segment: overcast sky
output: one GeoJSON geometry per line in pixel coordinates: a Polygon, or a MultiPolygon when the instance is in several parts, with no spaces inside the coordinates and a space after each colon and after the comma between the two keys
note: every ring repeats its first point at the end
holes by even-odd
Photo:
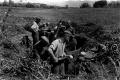
{"type": "MultiPolygon", "coordinates": [[[[51,5],[54,5],[63,6],[67,4],[71,6],[78,6],[82,3],[81,2],[87,1],[87,2],[91,1],[89,2],[99,1],[97,0],[11,0],[15,2],[20,2],[20,1],[24,2],[28,2],[39,3],[43,3],[51,5]]],[[[111,1],[120,1],[120,0],[106,0],[110,2],[111,1]]],[[[4,0],[0,0],[0,2],[3,2],[4,0]]],[[[7,1],[8,1],[10,0],[5,0],[7,1]]]]}

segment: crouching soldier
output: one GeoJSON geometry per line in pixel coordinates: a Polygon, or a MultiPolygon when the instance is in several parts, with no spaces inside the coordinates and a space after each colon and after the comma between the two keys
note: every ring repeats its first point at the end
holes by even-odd
{"type": "Polygon", "coordinates": [[[41,36],[39,41],[36,43],[35,43],[33,47],[36,52],[37,53],[35,53],[38,58],[38,60],[42,59],[43,61],[46,60],[47,60],[48,56],[49,56],[47,51],[48,49],[49,41],[47,37],[45,36],[41,36]]]}
{"type": "Polygon", "coordinates": [[[48,50],[52,57],[53,61],[52,62],[52,66],[51,70],[53,74],[58,74],[62,76],[65,76],[65,66],[64,65],[65,57],[73,58],[72,55],[66,55],[65,50],[64,52],[66,44],[69,40],[69,38],[71,35],[72,34],[68,31],[64,31],[63,33],[59,34],[59,37],[51,43],[51,44],[48,49],[48,50]]]}

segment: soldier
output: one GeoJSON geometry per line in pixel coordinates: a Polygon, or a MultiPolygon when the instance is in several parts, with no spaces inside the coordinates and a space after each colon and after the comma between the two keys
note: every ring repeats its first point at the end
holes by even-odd
{"type": "Polygon", "coordinates": [[[51,68],[52,72],[53,73],[58,74],[62,74],[60,75],[65,76],[64,63],[64,57],[67,56],[71,58],[72,58],[72,55],[66,55],[65,51],[64,51],[66,44],[69,40],[70,35],[71,37],[71,32],[67,31],[65,31],[59,35],[59,38],[58,38],[52,42],[48,49],[48,50],[52,57],[54,61],[52,63],[52,70],[51,68]],[[63,58],[63,62],[62,60],[63,58]]]}
{"type": "Polygon", "coordinates": [[[33,46],[38,40],[39,42],[39,26],[38,25],[41,20],[42,19],[36,18],[34,22],[33,20],[33,25],[31,27],[33,30],[32,34],[33,42],[33,46]]]}
{"type": "Polygon", "coordinates": [[[75,34],[75,30],[72,25],[72,22],[70,20],[67,22],[68,24],[66,27],[66,29],[70,31],[73,35],[75,34]]]}

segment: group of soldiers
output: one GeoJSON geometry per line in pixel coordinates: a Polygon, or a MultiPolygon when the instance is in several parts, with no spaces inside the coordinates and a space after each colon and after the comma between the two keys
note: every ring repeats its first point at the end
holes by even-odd
{"type": "MultiPolygon", "coordinates": [[[[26,30],[32,33],[33,43],[33,47],[34,51],[39,59],[44,59],[44,57],[47,57],[48,60],[48,54],[50,57],[50,64],[52,65],[51,70],[52,73],[54,74],[58,74],[62,75],[63,78],[67,72],[68,68],[68,66],[67,66],[70,63],[65,64],[67,63],[65,62],[69,62],[67,61],[74,58],[73,55],[69,54],[68,56],[67,52],[72,50],[72,51],[76,50],[76,46],[81,44],[78,43],[81,42],[82,44],[82,41],[77,42],[77,39],[76,41],[74,34],[75,36],[75,29],[72,27],[71,22],[72,21],[68,21],[66,24],[64,21],[59,21],[57,25],[51,30],[49,26],[49,23],[43,24],[39,26],[38,24],[42,21],[40,20],[42,19],[36,18],[32,25],[30,26],[25,27],[26,30]],[[69,47],[73,47],[70,49],[69,47]],[[68,48],[68,44],[69,46],[68,48]],[[67,70],[65,70],[66,68],[67,70]]],[[[99,44],[101,48],[105,50],[107,48],[104,45],[100,44],[99,44]]],[[[82,57],[83,56],[88,54],[85,52],[81,52],[82,57]]],[[[97,48],[92,48],[91,51],[93,50],[94,51],[99,51],[95,49],[97,48]]],[[[86,36],[85,38],[87,38],[86,36]]]]}

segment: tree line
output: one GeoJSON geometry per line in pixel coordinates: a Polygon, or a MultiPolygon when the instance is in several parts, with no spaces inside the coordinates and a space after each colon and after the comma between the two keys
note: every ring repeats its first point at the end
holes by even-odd
{"type": "Polygon", "coordinates": [[[45,4],[35,3],[28,3],[30,2],[26,3],[14,3],[13,1],[9,2],[4,1],[3,3],[0,3],[0,6],[9,6],[16,7],[20,7],[33,8],[54,8],[59,6],[54,6],[45,4]]]}
{"type": "Polygon", "coordinates": [[[97,1],[92,5],[90,5],[90,4],[86,2],[87,3],[82,3],[80,6],[80,8],[120,8],[120,2],[116,1],[113,1],[109,3],[105,0],[99,0],[101,1],[97,1]]]}
{"type": "MultiPolygon", "coordinates": [[[[10,6],[11,5],[13,7],[20,7],[33,8],[67,8],[65,9],[69,8],[69,5],[65,5],[64,7],[57,6],[44,4],[31,3],[27,2],[29,3],[14,3],[13,1],[9,2],[4,1],[3,3],[0,3],[0,6],[10,6]]],[[[90,5],[90,4],[86,2],[81,4],[80,7],[81,8],[120,8],[120,2],[116,1],[113,1],[109,3],[105,0],[99,0],[101,1],[97,1],[92,4],[94,5],[90,5]]]]}

